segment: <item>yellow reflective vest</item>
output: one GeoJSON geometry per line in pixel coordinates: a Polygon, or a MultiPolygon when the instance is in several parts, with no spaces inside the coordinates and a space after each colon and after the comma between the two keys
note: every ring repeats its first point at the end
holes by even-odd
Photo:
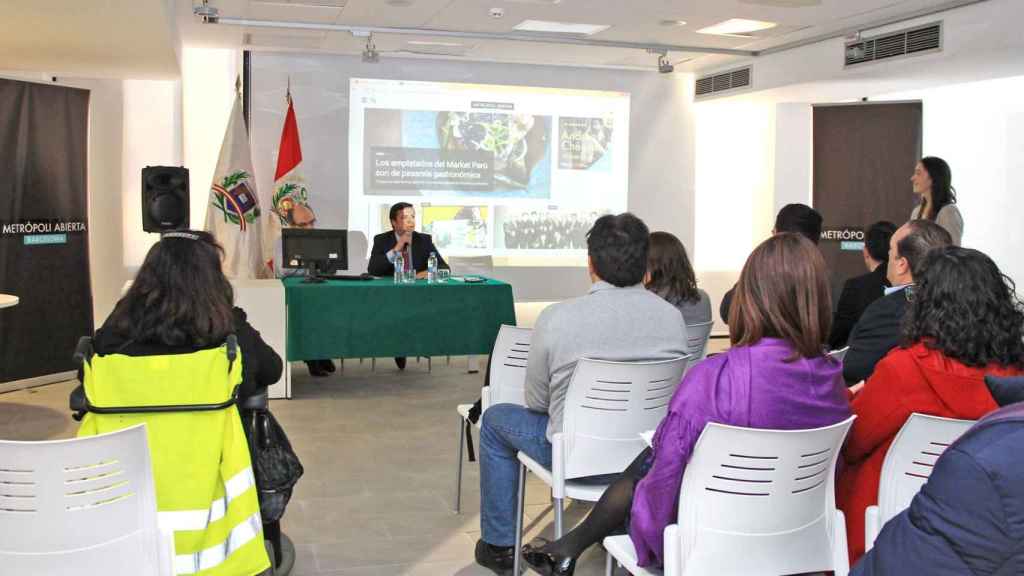
{"type": "MultiPolygon", "coordinates": [[[[212,411],[180,411],[161,413],[86,414],[77,435],[82,436],[106,433],[146,422],[161,528],[173,530],[175,547],[174,574],[249,576],[261,573],[271,567],[263,540],[258,498],[247,441],[236,406],[212,411]]],[[[85,394],[92,406],[103,408],[214,405],[228,401],[242,380],[241,354],[231,363],[225,346],[186,354],[131,356],[121,354],[95,355],[83,366],[85,394]]]]}

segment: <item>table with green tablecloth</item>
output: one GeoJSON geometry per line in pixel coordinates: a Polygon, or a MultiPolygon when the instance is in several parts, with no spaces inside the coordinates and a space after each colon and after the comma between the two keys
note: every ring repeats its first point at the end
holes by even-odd
{"type": "Polygon", "coordinates": [[[489,354],[501,324],[516,325],[512,289],[509,284],[489,279],[482,283],[462,283],[451,280],[441,284],[429,284],[424,280],[397,285],[389,278],[366,281],[330,281],[319,284],[306,284],[299,278],[284,279],[287,313],[287,356],[289,361],[325,358],[360,358],[411,356],[440,356],[489,354]]]}

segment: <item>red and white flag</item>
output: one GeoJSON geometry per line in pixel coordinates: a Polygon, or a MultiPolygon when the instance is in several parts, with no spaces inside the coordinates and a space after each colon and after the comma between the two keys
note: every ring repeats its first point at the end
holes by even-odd
{"type": "Polygon", "coordinates": [[[302,155],[299,135],[292,97],[289,90],[287,98],[288,106],[282,131],[274,179],[274,192],[272,198],[272,209],[277,218],[268,218],[268,232],[271,260],[273,259],[273,248],[279,241],[283,227],[313,228],[316,222],[316,216],[309,202],[309,195],[300,170],[302,155]]]}
{"type": "Polygon", "coordinates": [[[264,226],[254,177],[248,137],[241,109],[241,98],[239,94],[234,103],[211,186],[210,202],[207,208],[205,229],[213,235],[223,247],[225,255],[223,264],[224,272],[229,278],[271,278],[271,270],[265,265],[263,240],[264,226]]]}

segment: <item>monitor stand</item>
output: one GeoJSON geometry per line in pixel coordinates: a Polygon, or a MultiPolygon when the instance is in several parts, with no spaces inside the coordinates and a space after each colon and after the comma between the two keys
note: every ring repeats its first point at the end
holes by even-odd
{"type": "Polygon", "coordinates": [[[316,261],[305,261],[306,267],[306,277],[303,281],[303,283],[314,284],[324,283],[325,281],[317,276],[317,268],[316,261]]]}

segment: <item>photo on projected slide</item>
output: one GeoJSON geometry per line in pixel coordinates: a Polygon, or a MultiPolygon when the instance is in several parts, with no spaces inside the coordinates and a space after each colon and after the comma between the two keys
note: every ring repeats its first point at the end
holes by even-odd
{"type": "Polygon", "coordinates": [[[456,253],[468,250],[485,250],[490,248],[489,226],[487,221],[489,209],[487,206],[438,206],[424,205],[420,211],[421,231],[432,235],[434,244],[441,250],[456,253]]]}
{"type": "MultiPolygon", "coordinates": [[[[471,254],[490,249],[492,245],[489,233],[491,226],[488,219],[493,208],[480,205],[438,205],[422,204],[413,206],[417,216],[417,231],[431,235],[435,246],[445,254],[471,254]]],[[[389,217],[391,204],[381,204],[376,208],[381,231],[391,229],[389,217]]]]}
{"type": "Polygon", "coordinates": [[[509,198],[545,199],[551,197],[551,118],[547,116],[485,112],[460,112],[405,110],[367,108],[365,112],[364,158],[368,177],[363,180],[364,195],[382,196],[410,195],[426,197],[509,198]]]}
{"type": "Polygon", "coordinates": [[[516,209],[505,207],[497,207],[495,211],[496,249],[508,251],[527,250],[586,250],[586,235],[596,219],[609,212],[605,210],[571,211],[556,211],[541,209],[516,209]]]}
{"type": "Polygon", "coordinates": [[[610,172],[612,168],[613,121],[611,117],[603,118],[563,117],[559,117],[558,126],[559,153],[558,168],[566,170],[588,170],[596,172],[610,172]]]}

